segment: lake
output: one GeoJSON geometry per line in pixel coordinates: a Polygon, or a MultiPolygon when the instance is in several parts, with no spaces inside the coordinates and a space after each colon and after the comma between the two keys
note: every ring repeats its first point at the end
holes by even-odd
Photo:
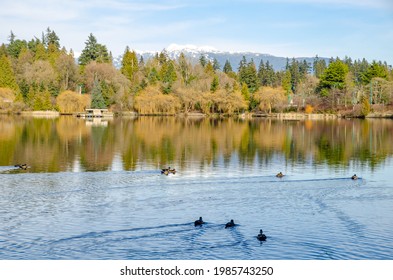
{"type": "Polygon", "coordinates": [[[393,120],[345,120],[291,121],[260,119],[253,120],[161,117],[117,118],[107,121],[100,120],[89,121],[66,116],[52,119],[0,116],[0,259],[77,259],[168,259],[287,259],[313,260],[326,259],[393,259],[393,120]],[[177,169],[177,174],[162,175],[160,169],[169,166],[177,169]],[[255,238],[262,228],[268,239],[262,243],[255,238]],[[200,227],[195,227],[194,223],[201,215],[206,223],[200,227]],[[233,218],[237,227],[225,229],[224,225],[233,218]],[[30,167],[26,170],[18,169],[14,165],[25,163],[30,167]],[[286,175],[282,178],[274,176],[280,171],[286,175]],[[352,181],[351,176],[356,173],[359,179],[352,181]]]}

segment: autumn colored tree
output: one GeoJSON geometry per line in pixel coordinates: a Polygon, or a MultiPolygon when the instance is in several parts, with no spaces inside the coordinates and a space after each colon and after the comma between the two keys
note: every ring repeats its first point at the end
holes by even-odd
{"type": "Polygon", "coordinates": [[[61,113],[70,113],[83,112],[90,104],[90,96],[85,94],[80,94],[72,91],[66,90],[68,91],[64,91],[58,95],[56,99],[56,103],[61,113]]]}

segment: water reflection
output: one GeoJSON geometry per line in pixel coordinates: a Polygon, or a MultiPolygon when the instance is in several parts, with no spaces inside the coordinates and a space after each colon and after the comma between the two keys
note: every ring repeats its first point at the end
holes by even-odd
{"type": "Polygon", "coordinates": [[[393,120],[340,120],[318,121],[284,121],[263,119],[253,120],[223,119],[182,119],[171,117],[116,118],[108,121],[97,120],[89,121],[72,117],[61,117],[54,119],[26,118],[7,116],[0,116],[0,166],[12,166],[17,163],[27,163],[32,167],[26,172],[94,171],[113,170],[113,169],[134,170],[143,165],[158,169],[170,165],[185,170],[196,163],[202,168],[208,164],[217,164],[219,160],[227,167],[235,157],[241,167],[255,164],[263,166],[272,162],[277,156],[285,159],[286,164],[295,164],[310,163],[314,165],[325,164],[333,168],[345,166],[354,163],[375,168],[393,154],[393,120]]]}

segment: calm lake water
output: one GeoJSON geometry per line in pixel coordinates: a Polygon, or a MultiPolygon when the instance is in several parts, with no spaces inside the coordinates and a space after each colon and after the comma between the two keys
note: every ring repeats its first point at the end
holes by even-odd
{"type": "Polygon", "coordinates": [[[108,122],[89,122],[71,117],[43,119],[0,116],[0,259],[292,259],[393,259],[393,120],[280,121],[276,120],[188,119],[145,117],[134,119],[116,118],[108,122]],[[174,175],[160,175],[160,169],[168,166],[174,167],[178,172],[174,175]],[[255,238],[261,228],[267,236],[267,242],[260,242],[255,238]],[[207,222],[201,227],[194,227],[193,222],[201,216],[207,222]],[[15,169],[17,163],[27,163],[30,167],[26,171],[15,169]],[[223,227],[232,218],[238,226],[228,229],[223,227]],[[280,170],[286,175],[282,179],[274,177],[280,170]],[[355,173],[360,177],[357,181],[349,178],[355,173]]]}

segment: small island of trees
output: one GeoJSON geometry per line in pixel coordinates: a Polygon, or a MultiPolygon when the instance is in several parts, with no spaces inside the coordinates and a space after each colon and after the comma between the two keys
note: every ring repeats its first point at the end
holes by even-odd
{"type": "Polygon", "coordinates": [[[275,71],[269,61],[261,61],[258,66],[244,57],[235,67],[227,60],[222,67],[216,59],[209,59],[202,55],[197,63],[193,63],[182,52],[177,59],[171,59],[165,49],[146,61],[127,46],[122,57],[120,69],[114,67],[112,54],[105,45],[99,43],[93,34],[89,35],[80,56],[76,61],[73,51],[60,46],[60,40],[56,32],[48,28],[42,34],[41,39],[35,37],[29,41],[18,39],[12,30],[7,43],[0,46],[0,112],[10,113],[31,110],[55,110],[65,114],[79,112],[87,108],[107,108],[113,112],[120,112],[132,111],[141,114],[173,114],[197,112],[208,114],[225,114],[229,115],[247,112],[270,114],[269,113],[294,111],[308,113],[331,113],[352,116],[366,116],[370,111],[381,112],[391,110],[393,102],[393,70],[386,62],[374,61],[333,58],[327,61],[316,56],[312,65],[303,60],[288,59],[285,69],[275,71]]]}

